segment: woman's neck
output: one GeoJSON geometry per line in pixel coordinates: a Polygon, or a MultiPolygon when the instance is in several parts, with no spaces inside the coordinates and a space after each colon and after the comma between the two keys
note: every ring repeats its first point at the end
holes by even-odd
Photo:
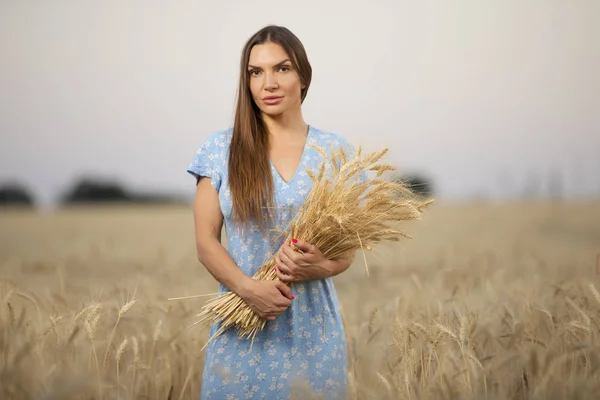
{"type": "Polygon", "coordinates": [[[266,115],[263,115],[263,119],[268,130],[271,134],[276,136],[285,135],[296,135],[299,133],[305,134],[308,128],[308,126],[303,118],[301,110],[293,114],[287,113],[274,117],[266,115]]]}

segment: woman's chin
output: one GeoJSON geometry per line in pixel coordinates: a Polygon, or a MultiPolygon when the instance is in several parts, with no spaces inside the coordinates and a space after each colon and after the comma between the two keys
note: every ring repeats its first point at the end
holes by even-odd
{"type": "Polygon", "coordinates": [[[270,117],[277,117],[282,115],[286,110],[286,109],[279,107],[267,107],[262,110],[263,114],[270,117]]]}

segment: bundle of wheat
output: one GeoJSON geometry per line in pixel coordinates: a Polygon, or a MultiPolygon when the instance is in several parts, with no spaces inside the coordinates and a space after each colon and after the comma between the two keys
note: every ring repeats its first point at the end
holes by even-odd
{"type": "MultiPolygon", "coordinates": [[[[298,238],[314,245],[329,259],[341,257],[354,250],[371,250],[374,244],[384,241],[399,241],[402,237],[411,238],[407,233],[394,227],[395,222],[420,219],[423,208],[429,205],[433,200],[420,200],[402,182],[390,181],[381,178],[382,174],[396,169],[380,161],[387,152],[387,148],[379,152],[371,152],[363,158],[359,146],[353,159],[348,159],[343,149],[328,154],[321,148],[313,146],[325,158],[316,176],[309,170],[306,171],[313,182],[313,187],[299,212],[289,226],[285,240],[289,241],[293,238],[298,238]],[[367,170],[376,172],[376,177],[368,180],[364,174],[367,170]]],[[[207,302],[201,313],[197,315],[200,319],[191,326],[202,323],[207,326],[217,321],[222,322],[219,330],[210,338],[209,342],[232,327],[237,328],[239,337],[253,339],[258,332],[263,329],[267,321],[259,317],[239,296],[232,292],[227,292],[207,302]]],[[[271,280],[278,279],[274,271],[275,255],[259,268],[253,279],[260,280],[271,280]]]]}

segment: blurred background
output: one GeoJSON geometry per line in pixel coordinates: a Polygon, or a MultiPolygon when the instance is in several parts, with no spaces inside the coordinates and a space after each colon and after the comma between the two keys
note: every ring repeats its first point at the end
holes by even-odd
{"type": "Polygon", "coordinates": [[[338,0],[277,3],[258,1],[96,2],[56,0],[49,2],[4,0],[0,2],[0,201],[30,203],[42,210],[52,210],[64,203],[95,198],[145,202],[190,202],[194,192],[194,180],[184,172],[199,145],[212,132],[232,125],[240,50],[249,36],[268,23],[288,26],[304,43],[315,73],[304,107],[305,121],[321,129],[334,131],[369,150],[390,147],[388,162],[400,168],[398,173],[426,184],[439,202],[551,200],[586,201],[600,198],[600,24],[600,3],[594,0],[465,1],[453,0],[347,2],[338,0]]]}
{"type": "Polygon", "coordinates": [[[336,132],[369,151],[390,147],[386,161],[398,168],[395,175],[436,200],[421,219],[402,226],[414,240],[380,244],[356,257],[353,267],[335,278],[349,345],[350,373],[357,399],[417,399],[419,391],[443,398],[597,399],[600,379],[600,302],[600,0],[395,0],[215,1],[191,0],[68,1],[0,0],[0,206],[0,300],[0,398],[91,399],[132,399],[199,398],[207,330],[191,326],[218,283],[197,261],[192,211],[195,181],[185,170],[209,134],[232,126],[241,50],[248,37],[268,23],[289,27],[305,43],[314,77],[303,108],[306,122],[320,129],[336,132]],[[569,348],[584,349],[578,362],[569,348]]]}

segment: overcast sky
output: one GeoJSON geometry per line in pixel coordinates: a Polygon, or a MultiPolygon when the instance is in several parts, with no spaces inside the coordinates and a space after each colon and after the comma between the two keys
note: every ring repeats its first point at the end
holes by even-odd
{"type": "Polygon", "coordinates": [[[419,0],[372,0],[354,3],[344,0],[307,0],[299,2],[247,1],[54,1],[0,0],[0,182],[16,180],[26,183],[43,203],[49,204],[82,173],[118,179],[133,189],[193,193],[193,179],[184,172],[198,146],[211,132],[231,126],[240,52],[247,37],[268,23],[287,25],[304,42],[315,74],[304,108],[305,121],[319,128],[335,131],[370,150],[390,146],[388,161],[405,171],[423,171],[433,178],[440,199],[456,200],[483,195],[502,199],[520,195],[529,182],[545,183],[552,170],[561,171],[569,197],[600,196],[600,2],[596,0],[419,0]]]}

